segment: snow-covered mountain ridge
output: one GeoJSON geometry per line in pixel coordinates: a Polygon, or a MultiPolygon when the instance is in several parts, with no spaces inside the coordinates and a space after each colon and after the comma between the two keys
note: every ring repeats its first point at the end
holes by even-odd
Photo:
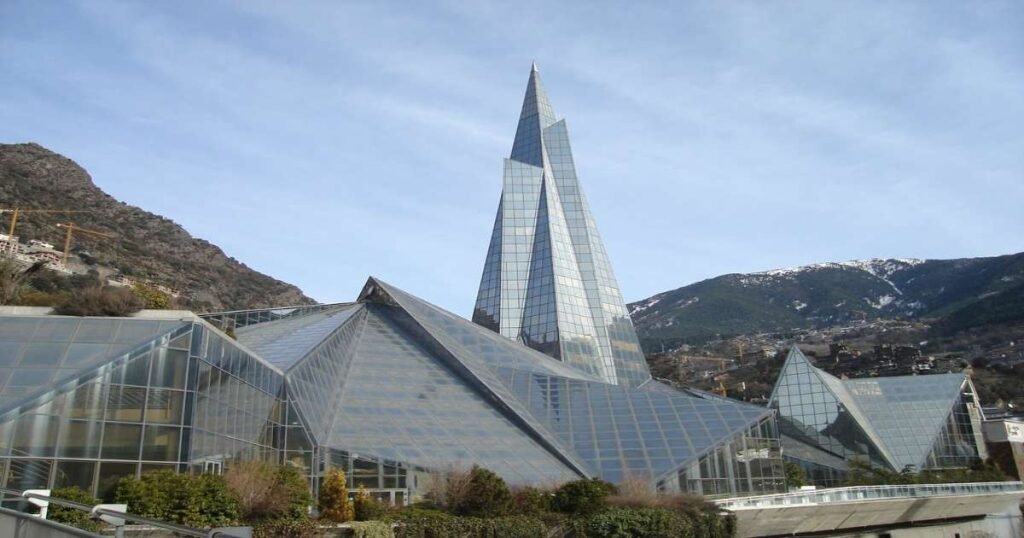
{"type": "Polygon", "coordinates": [[[909,258],[881,258],[824,263],[744,274],[727,274],[656,295],[629,305],[631,315],[642,340],[649,344],[759,331],[782,331],[874,319],[939,319],[979,301],[1000,301],[1013,296],[1017,287],[1024,291],[1024,253],[997,257],[944,260],[925,260],[909,258]]]}

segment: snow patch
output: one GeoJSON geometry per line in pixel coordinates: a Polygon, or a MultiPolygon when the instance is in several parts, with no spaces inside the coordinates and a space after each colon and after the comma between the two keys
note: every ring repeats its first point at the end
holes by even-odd
{"type": "Polygon", "coordinates": [[[880,309],[892,303],[896,298],[890,295],[884,295],[879,297],[878,297],[877,301],[873,301],[867,298],[863,298],[869,305],[876,309],[880,309]]]}
{"type": "Polygon", "coordinates": [[[656,297],[649,299],[645,304],[636,305],[630,310],[630,315],[634,315],[642,312],[652,307],[661,301],[661,297],[656,297]]]}

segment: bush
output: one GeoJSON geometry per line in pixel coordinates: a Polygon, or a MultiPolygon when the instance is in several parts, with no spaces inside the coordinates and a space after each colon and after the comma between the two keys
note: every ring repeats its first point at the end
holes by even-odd
{"type": "Polygon", "coordinates": [[[142,309],[144,305],[143,301],[126,288],[108,287],[92,287],[75,290],[70,296],[54,308],[55,314],[77,316],[127,316],[142,309]]]}
{"type": "Polygon", "coordinates": [[[192,478],[193,486],[196,492],[196,502],[199,513],[204,515],[210,527],[229,526],[239,521],[239,505],[237,497],[227,486],[223,476],[212,474],[203,474],[192,478]]]}
{"type": "Polygon", "coordinates": [[[565,483],[556,490],[551,500],[551,509],[560,513],[587,515],[603,510],[607,504],[607,497],[615,491],[615,487],[610,483],[597,479],[583,479],[565,483]]]}
{"type": "Polygon", "coordinates": [[[534,487],[524,487],[513,490],[513,512],[517,514],[526,515],[535,515],[544,513],[550,511],[551,499],[551,494],[534,487]]]}
{"type": "Polygon", "coordinates": [[[289,518],[296,519],[305,518],[312,501],[306,480],[298,469],[288,466],[276,466],[266,462],[256,461],[238,463],[229,468],[223,477],[228,487],[239,498],[239,514],[242,521],[251,523],[270,519],[289,518]]]}
{"type": "Polygon", "coordinates": [[[317,538],[326,536],[325,532],[321,530],[317,522],[306,517],[300,518],[288,518],[266,519],[256,523],[253,526],[253,538],[317,538]]]}
{"type": "Polygon", "coordinates": [[[364,522],[354,522],[350,524],[353,531],[354,538],[396,538],[391,525],[393,524],[379,521],[366,521],[364,522]]]}
{"type": "Polygon", "coordinates": [[[420,509],[419,514],[411,516],[406,512],[397,519],[398,524],[393,531],[396,538],[438,538],[459,537],[470,538],[474,537],[499,538],[533,538],[547,536],[550,529],[540,519],[524,516],[514,516],[487,518],[465,517],[456,517],[446,513],[420,509]]]}
{"type": "MultiPolygon", "coordinates": [[[[89,512],[62,506],[51,502],[48,508],[47,519],[97,534],[103,527],[102,523],[91,518],[89,512]]],[[[53,489],[50,496],[56,498],[94,506],[100,503],[98,499],[93,497],[86,491],[76,486],[53,489]]]]}
{"type": "Polygon", "coordinates": [[[388,513],[389,508],[387,505],[371,495],[364,486],[360,486],[355,497],[354,506],[354,519],[357,521],[365,521],[378,520],[388,513]]]}
{"type": "MultiPolygon", "coordinates": [[[[349,521],[354,518],[353,508],[349,500],[345,472],[331,467],[326,474],[320,486],[318,499],[320,518],[339,523],[349,521]]],[[[358,496],[355,504],[358,506],[358,496]]]]}
{"type": "Polygon", "coordinates": [[[454,514],[464,516],[493,517],[508,514],[512,507],[512,493],[503,479],[493,472],[475,465],[470,472],[464,493],[460,498],[453,500],[450,509],[454,514]]]}
{"type": "Polygon", "coordinates": [[[589,538],[670,538],[695,536],[694,527],[688,517],[666,510],[645,508],[643,509],[612,509],[588,517],[583,526],[583,533],[589,538]]]}
{"type": "Polygon", "coordinates": [[[138,283],[131,287],[132,293],[142,300],[146,309],[158,309],[162,310],[170,308],[171,302],[171,297],[153,287],[138,283]]]}
{"type": "Polygon", "coordinates": [[[614,508],[592,515],[573,525],[576,533],[591,538],[732,538],[735,534],[735,518],[731,515],[721,515],[713,512],[687,513],[655,508],[625,509],[614,508]]]}
{"type": "Polygon", "coordinates": [[[198,476],[194,477],[169,470],[160,470],[143,474],[141,478],[125,477],[118,482],[115,500],[128,505],[128,511],[141,516],[168,522],[197,527],[208,527],[230,525],[238,519],[238,499],[227,491],[226,483],[218,477],[198,476]]]}

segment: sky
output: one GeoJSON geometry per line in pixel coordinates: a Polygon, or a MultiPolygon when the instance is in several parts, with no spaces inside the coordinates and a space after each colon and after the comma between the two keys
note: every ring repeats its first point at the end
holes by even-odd
{"type": "Polygon", "coordinates": [[[1017,0],[889,2],[601,2],[454,2],[5,0],[0,3],[0,143],[35,142],[77,161],[108,194],[171,219],[253,268],[295,285],[320,302],[352,300],[370,274],[464,316],[471,314],[501,188],[502,161],[510,151],[531,62],[536,62],[557,116],[567,118],[577,169],[627,302],[722,274],[873,257],[958,258],[1024,252],[1024,4],[1017,0]]]}

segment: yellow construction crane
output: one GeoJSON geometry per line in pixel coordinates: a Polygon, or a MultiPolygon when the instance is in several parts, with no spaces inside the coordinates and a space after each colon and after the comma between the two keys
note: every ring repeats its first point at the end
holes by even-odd
{"type": "Polygon", "coordinates": [[[23,213],[84,213],[90,211],[82,210],[71,210],[61,209],[57,210],[37,209],[31,209],[11,208],[9,209],[0,209],[0,214],[11,213],[11,218],[8,230],[8,235],[12,237],[14,236],[19,215],[23,213]]]}
{"type": "Polygon", "coordinates": [[[73,223],[68,223],[64,224],[57,224],[58,227],[67,229],[64,247],[62,263],[66,266],[69,254],[71,240],[74,233],[80,233],[97,237],[110,239],[114,237],[113,235],[104,233],[75,226],[73,223]]]}
{"type": "MultiPolygon", "coordinates": [[[[728,388],[723,381],[719,381],[719,386],[712,388],[710,392],[717,394],[723,397],[728,397],[729,386],[728,388]]],[[[732,386],[733,390],[734,389],[738,388],[740,392],[745,392],[746,388],[746,382],[741,382],[737,385],[732,386]]]]}

